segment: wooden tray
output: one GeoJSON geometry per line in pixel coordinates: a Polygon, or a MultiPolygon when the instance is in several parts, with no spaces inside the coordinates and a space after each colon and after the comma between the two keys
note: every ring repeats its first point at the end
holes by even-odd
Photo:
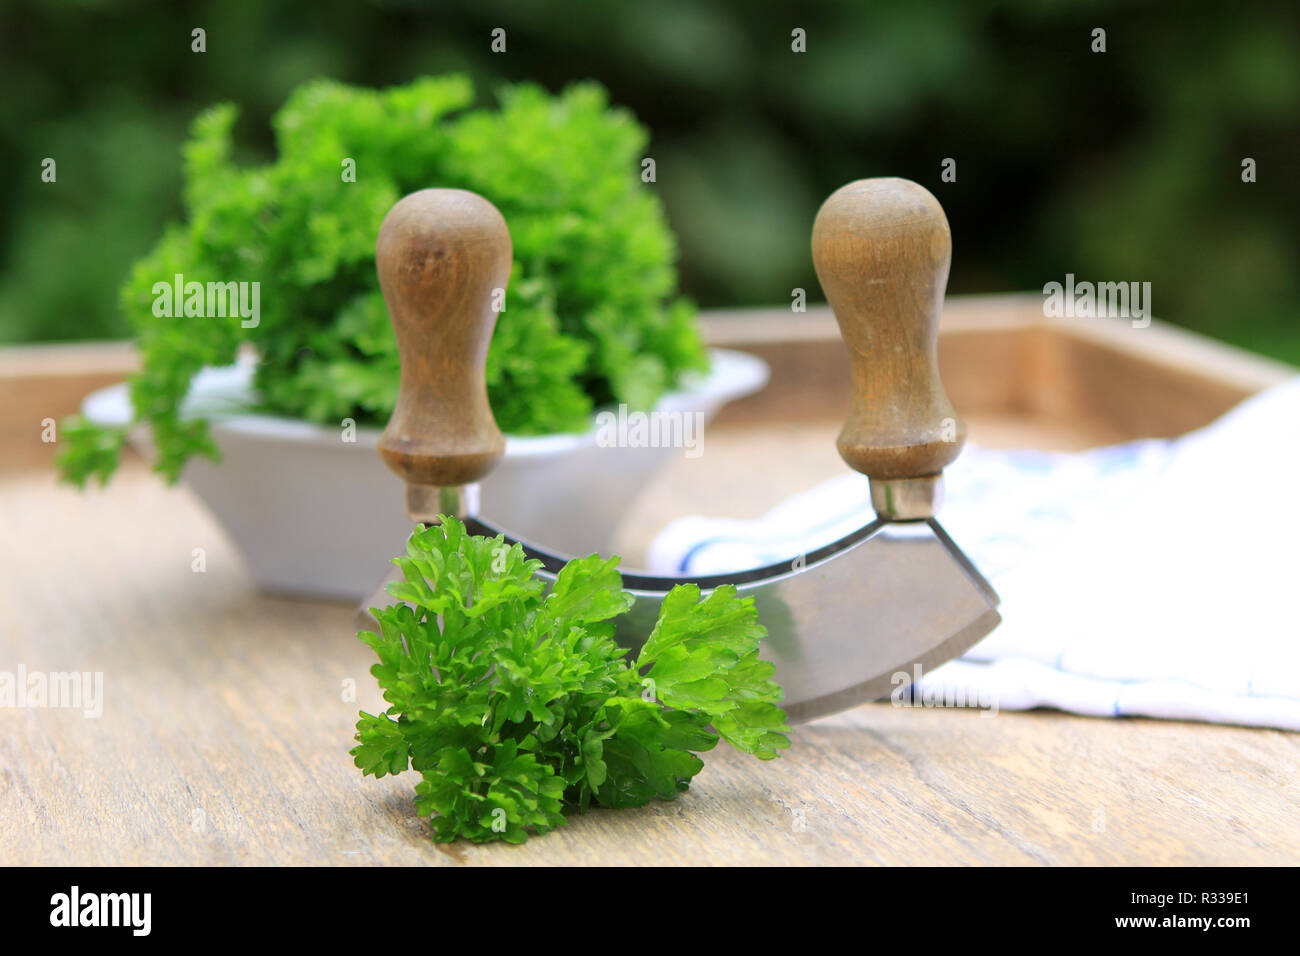
{"type": "MultiPolygon", "coordinates": [[[[1070,449],[1143,437],[1170,437],[1205,425],[1247,396],[1300,373],[1291,367],[1155,321],[1142,330],[1125,322],[1099,319],[1045,319],[1037,295],[955,297],[944,306],[939,349],[941,373],[951,398],[971,428],[972,440],[988,445],[1070,449]]],[[[759,394],[728,406],[713,427],[721,429],[832,421],[843,415],[849,395],[848,364],[832,314],[822,305],[798,315],[784,309],[713,311],[700,316],[709,345],[747,350],[766,359],[774,372],[770,386],[759,394]]],[[[138,367],[138,357],[129,342],[0,347],[0,468],[11,470],[49,464],[54,448],[39,441],[40,419],[73,413],[87,393],[121,380],[138,367]]]]}
{"type": "MultiPolygon", "coordinates": [[[[1066,448],[1145,437],[1170,437],[1205,425],[1247,396],[1300,373],[1291,367],[1159,322],[1137,329],[1125,320],[1044,318],[1039,295],[959,297],[947,303],[942,317],[939,354],[941,376],[955,405],[972,425],[972,438],[985,444],[1004,438],[1020,444],[1066,448]]],[[[719,424],[812,420],[841,416],[849,393],[848,364],[832,314],[824,307],[814,307],[802,315],[783,310],[743,310],[707,313],[703,320],[710,345],[743,349],[763,356],[773,368],[773,381],[766,391],[730,406],[719,424]]]]}

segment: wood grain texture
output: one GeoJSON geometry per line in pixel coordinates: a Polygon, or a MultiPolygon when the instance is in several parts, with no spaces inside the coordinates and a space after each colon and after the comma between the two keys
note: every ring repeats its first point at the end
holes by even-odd
{"type": "Polygon", "coordinates": [[[852,468],[874,479],[905,479],[936,475],[958,456],[966,432],[940,382],[936,351],[939,321],[951,258],[951,235],[940,203],[923,187],[906,179],[882,178],[856,181],[838,189],[821,205],[812,230],[812,255],[818,278],[839,324],[849,359],[853,389],[848,418],[836,444],[842,457],[852,468]]]}
{"type": "MultiPolygon", "coordinates": [[[[186,490],[168,490],[134,463],[107,490],[83,494],[53,486],[45,474],[10,475],[0,486],[0,513],[7,544],[0,556],[0,670],[99,671],[104,674],[104,714],[96,720],[73,710],[0,709],[0,864],[373,864],[482,865],[643,864],[1300,863],[1300,734],[1144,720],[1099,720],[1048,713],[999,714],[870,705],[796,729],[793,749],[768,765],[719,747],[690,791],[678,800],[633,811],[595,811],[521,847],[432,844],[411,805],[412,777],[364,780],[347,755],[356,711],[380,707],[368,649],[354,638],[350,606],[269,599],[256,594],[227,540],[186,490]],[[193,572],[194,548],[205,548],[206,572],[193,572]]],[[[760,496],[788,492],[753,476],[760,496]]],[[[754,461],[742,448],[735,466],[754,461]]]]}
{"type": "MultiPolygon", "coordinates": [[[[0,864],[364,864],[491,865],[776,863],[781,864],[1300,864],[1300,735],[1256,729],[1134,719],[1092,719],[1047,712],[997,714],[870,705],[796,729],[793,749],[774,763],[762,764],[720,747],[682,798],[635,811],[596,811],[522,847],[431,844],[411,805],[411,778],[364,780],[347,755],[357,710],[380,707],[369,651],[353,636],[351,607],[259,597],[226,538],[187,490],[163,488],[133,457],[109,489],[82,494],[55,486],[50,472],[21,466],[21,444],[0,458],[0,671],[103,672],[105,710],[97,720],[73,710],[0,708],[0,864]],[[193,572],[196,548],[203,548],[206,571],[193,572]]],[[[944,317],[954,399],[970,419],[972,440],[986,445],[1079,447],[1148,430],[1184,431],[1295,371],[1156,324],[1142,331],[1103,322],[1041,323],[1041,300],[1027,296],[950,303],[944,317]],[[1088,382],[1126,391],[1127,402],[1090,403],[1088,382]],[[1016,374],[961,376],[960,370],[980,361],[1016,374]]],[[[831,315],[824,309],[793,317],[787,310],[708,318],[709,338],[722,345],[769,342],[775,356],[800,353],[809,363],[775,364],[771,389],[724,414],[708,433],[702,458],[674,460],[630,511],[619,536],[630,557],[669,518],[689,510],[748,518],[842,470],[832,444],[848,388],[818,365],[817,344],[841,350],[831,315]]],[[[39,422],[49,395],[67,395],[83,368],[64,369],[63,351],[0,351],[0,387],[37,377],[47,388],[13,388],[7,408],[15,422],[39,422]]],[[[35,443],[40,429],[24,427],[19,443],[35,443]]]]}
{"type": "Polygon", "coordinates": [[[453,189],[426,189],[406,196],[394,205],[381,224],[376,246],[376,267],[398,346],[401,365],[400,388],[395,409],[379,441],[379,452],[390,468],[410,486],[435,487],[464,485],[484,477],[504,453],[504,440],[488,403],[485,379],[486,358],[497,314],[493,306],[494,293],[503,297],[511,266],[512,246],[505,220],[491,203],[474,193],[453,189]]]}

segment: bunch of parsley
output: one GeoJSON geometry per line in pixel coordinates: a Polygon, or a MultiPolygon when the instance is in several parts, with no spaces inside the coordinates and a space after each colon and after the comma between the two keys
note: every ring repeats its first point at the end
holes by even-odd
{"type": "MultiPolygon", "coordinates": [[[[236,106],[222,103],[198,116],[183,151],[185,221],[169,225],[153,250],[137,263],[121,291],[121,305],[136,334],[143,368],[130,384],[136,420],[151,425],[157,470],[172,481],[195,453],[217,458],[205,421],[186,418],[181,407],[193,376],[205,366],[230,364],[242,344],[250,343],[260,356],[254,384],[265,412],[322,423],[382,424],[392,411],[399,379],[397,353],[373,263],[375,236],[385,212],[403,195],[427,187],[458,187],[481,193],[499,207],[511,228],[515,261],[486,366],[489,396],[499,426],[510,434],[533,434],[584,430],[594,407],[615,401],[646,409],[687,371],[707,365],[690,304],[674,298],[676,246],[655,191],[638,176],[648,135],[629,112],[610,108],[604,91],[595,84],[576,85],[555,96],[532,84],[506,87],[497,108],[470,109],[476,94],[467,78],[451,74],[379,91],[320,80],[299,87],[273,119],[277,158],[260,166],[235,162],[236,106]],[[260,282],[260,323],[245,330],[240,318],[155,316],[153,285],[179,274],[189,281],[260,282]]],[[[127,430],[100,428],[76,417],[62,425],[61,473],[79,485],[94,476],[105,482],[116,467],[127,430]]]]}
{"type": "Polygon", "coordinates": [[[704,765],[697,755],[723,740],[763,760],[789,745],[781,689],[772,679],[773,665],[758,658],[763,634],[751,598],[739,599],[733,587],[718,588],[701,601],[697,586],[678,586],[665,597],[657,624],[632,665],[614,639],[614,620],[630,608],[635,598],[623,591],[616,558],[589,557],[568,562],[549,591],[533,576],[540,563],[501,539],[472,536],[452,517],[439,524],[415,529],[404,556],[396,559],[406,580],[388,586],[400,603],[375,611],[381,631],[358,634],[379,656],[372,670],[390,707],[379,716],[361,712],[352,756],[363,773],[380,777],[413,769],[422,775],[414,798],[419,814],[430,817],[436,840],[519,841],[564,824],[566,810],[601,806],[621,809],[674,798],[704,765]]]}

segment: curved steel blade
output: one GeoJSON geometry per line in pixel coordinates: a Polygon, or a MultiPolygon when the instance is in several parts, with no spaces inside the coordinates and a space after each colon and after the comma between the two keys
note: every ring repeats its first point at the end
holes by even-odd
{"type": "MultiPolygon", "coordinates": [[[[783,706],[792,721],[809,720],[887,696],[912,682],[919,668],[923,672],[964,653],[1000,623],[997,594],[934,519],[918,522],[875,522],[799,559],[734,574],[687,577],[623,574],[624,587],[638,598],[635,606],[618,623],[617,639],[635,652],[652,631],[663,598],[676,584],[695,583],[705,592],[724,584],[734,584],[741,595],[754,598],[760,621],[768,630],[762,656],[776,665],[775,678],[787,692],[783,706]]],[[[523,542],[517,542],[544,566],[537,576],[551,582],[567,559],[523,542]]],[[[366,628],[375,626],[366,609],[388,603],[385,585],[401,576],[395,566],[362,609],[366,628]]],[[[469,532],[493,537],[503,533],[474,517],[464,520],[469,532]]]]}

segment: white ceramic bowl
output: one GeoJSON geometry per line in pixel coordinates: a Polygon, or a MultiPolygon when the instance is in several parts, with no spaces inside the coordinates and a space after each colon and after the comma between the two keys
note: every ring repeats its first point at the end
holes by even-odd
{"type": "MultiPolygon", "coordinates": [[[[250,412],[253,364],[203,370],[195,379],[184,406],[185,416],[206,416],[223,461],[192,459],[181,477],[203,500],[242,554],[258,586],[270,592],[357,601],[369,593],[409,534],[401,483],[382,463],[375,448],[381,429],[356,428],[354,442],[344,442],[342,429],[250,412]]],[[[568,554],[610,553],[613,532],[626,507],[657,469],[682,448],[662,447],[601,447],[594,422],[588,433],[507,438],[506,455],[481,486],[482,517],[515,535],[568,554]]],[[[706,422],[727,402],[763,388],[769,373],[765,362],[747,353],[712,349],[710,373],[689,378],[682,389],[665,395],[654,409],[659,412],[698,412],[706,422]]],[[[132,420],[127,386],[117,385],[90,394],[81,412],[93,423],[122,426],[132,420]]],[[[153,454],[147,427],[132,431],[130,443],[148,456],[153,454]]]]}

